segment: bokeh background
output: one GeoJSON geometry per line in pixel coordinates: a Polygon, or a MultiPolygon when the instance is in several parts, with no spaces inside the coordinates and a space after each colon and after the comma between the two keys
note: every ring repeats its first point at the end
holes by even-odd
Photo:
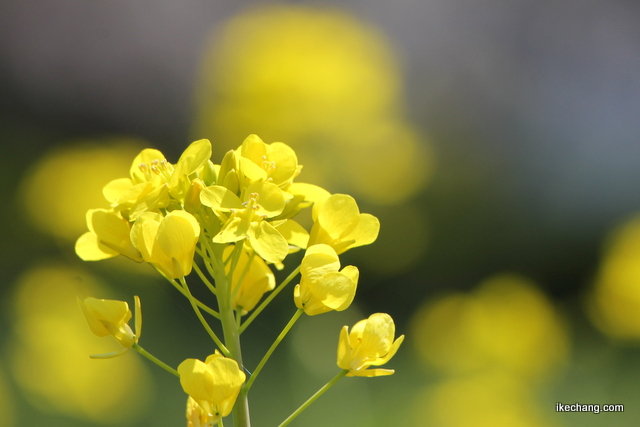
{"type": "MultiPolygon", "coordinates": [[[[73,253],[74,240],[85,230],[84,211],[106,205],[99,189],[111,179],[125,175],[135,154],[144,147],[157,147],[173,162],[191,140],[210,138],[216,162],[252,132],[268,142],[283,141],[295,149],[304,168],[299,180],[356,196],[362,211],[379,216],[383,228],[376,244],[344,253],[343,264],[358,264],[362,274],[355,306],[345,312],[303,319],[264,370],[250,397],[256,426],[276,425],[336,372],[335,351],[340,328],[376,312],[389,312],[407,340],[390,364],[397,372],[389,378],[346,378],[299,418],[297,426],[563,427],[635,426],[640,418],[640,30],[640,5],[629,0],[593,0],[584,2],[463,0],[333,1],[169,1],[89,2],[78,0],[27,0],[0,3],[0,187],[2,235],[0,246],[0,426],[184,426],[185,396],[176,380],[131,352],[115,360],[90,360],[86,355],[114,350],[114,341],[92,337],[75,302],[76,295],[143,301],[144,347],[174,366],[187,357],[205,358],[212,348],[188,306],[149,269],[124,259],[84,264],[73,253]],[[555,413],[556,403],[625,404],[625,413],[555,413]]],[[[254,366],[295,309],[286,291],[247,332],[246,366],[254,366]]]]}

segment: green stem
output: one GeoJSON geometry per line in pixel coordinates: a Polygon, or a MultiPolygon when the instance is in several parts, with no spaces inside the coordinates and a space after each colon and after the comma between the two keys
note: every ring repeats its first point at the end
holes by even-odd
{"type": "Polygon", "coordinates": [[[287,278],[266,298],[252,313],[249,317],[242,325],[239,330],[241,334],[261,312],[286,286],[300,271],[300,265],[294,270],[293,270],[287,278]]]}
{"type": "Polygon", "coordinates": [[[175,370],[145,350],[136,343],[134,343],[132,347],[137,352],[168,372],[178,377],[179,377],[179,373],[175,370]]]}
{"type": "Polygon", "coordinates": [[[218,319],[221,317],[218,312],[211,308],[206,305],[199,300],[192,296],[190,297],[188,293],[184,290],[182,286],[179,285],[171,279],[163,274],[162,276],[166,278],[181,294],[189,299],[192,298],[195,302],[197,306],[207,313],[218,319]]]}
{"type": "Polygon", "coordinates": [[[300,317],[304,311],[303,309],[298,309],[273,343],[260,362],[253,372],[250,378],[244,387],[242,393],[247,394],[253,383],[264,366],[280,343],[284,338],[296,322],[300,317]]]}
{"type": "Polygon", "coordinates": [[[217,291],[214,286],[203,273],[194,261],[193,266],[193,267],[197,274],[203,282],[214,295],[217,295],[217,291]]]}
{"type": "Polygon", "coordinates": [[[326,384],[312,396],[302,405],[286,419],[277,427],[283,427],[287,425],[292,421],[309,406],[330,388],[342,378],[350,371],[348,370],[343,370],[326,384]]]}
{"type": "MultiPolygon", "coordinates": [[[[223,270],[219,274],[215,279],[219,291],[218,300],[225,343],[230,351],[228,357],[233,358],[241,368],[243,365],[240,341],[240,334],[238,330],[238,326],[232,304],[231,296],[232,292],[230,278],[233,274],[232,268],[229,275],[225,275],[223,270]]],[[[233,410],[234,427],[250,427],[250,419],[248,401],[246,395],[237,397],[233,410]]],[[[238,246],[236,249],[241,250],[238,246]]]]}
{"type": "Polygon", "coordinates": [[[196,315],[207,332],[225,356],[229,356],[230,352],[224,344],[220,340],[204,318],[191,293],[187,285],[186,281],[184,277],[179,279],[196,315]]]}
{"type": "MultiPolygon", "coordinates": [[[[240,276],[238,280],[235,285],[233,285],[233,292],[231,298],[232,302],[234,300],[236,296],[240,289],[245,277],[249,270],[254,257],[255,257],[255,252],[252,252],[248,259],[240,276]]],[[[233,278],[231,278],[231,283],[233,284],[233,278]]]]}

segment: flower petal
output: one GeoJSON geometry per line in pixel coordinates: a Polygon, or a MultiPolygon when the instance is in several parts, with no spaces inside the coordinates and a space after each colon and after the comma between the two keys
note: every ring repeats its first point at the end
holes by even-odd
{"type": "Polygon", "coordinates": [[[271,225],[265,221],[261,221],[257,227],[252,227],[249,231],[250,243],[252,247],[265,261],[273,263],[282,262],[288,253],[289,246],[285,238],[271,225]]]}

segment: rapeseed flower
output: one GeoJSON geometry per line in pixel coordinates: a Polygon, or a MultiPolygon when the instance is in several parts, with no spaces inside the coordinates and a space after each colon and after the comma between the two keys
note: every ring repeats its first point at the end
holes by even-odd
{"type": "Polygon", "coordinates": [[[104,196],[110,202],[113,209],[119,211],[125,211],[129,220],[133,221],[144,212],[155,211],[170,205],[172,198],[182,204],[191,184],[189,176],[197,171],[209,166],[208,162],[211,155],[211,143],[204,139],[193,142],[183,153],[175,166],[168,162],[161,151],[154,149],[144,149],[135,157],[130,169],[130,178],[122,178],[111,181],[103,189],[104,196]]]}
{"type": "Polygon", "coordinates": [[[309,245],[323,243],[329,245],[339,254],[351,248],[369,244],[375,241],[378,235],[380,227],[379,221],[374,215],[360,213],[357,203],[351,196],[342,194],[333,194],[320,204],[314,219],[314,224],[310,234],[309,245]]]}
{"type": "Polygon", "coordinates": [[[404,334],[394,341],[395,327],[393,320],[387,313],[375,313],[367,319],[362,320],[355,324],[350,333],[347,325],[341,331],[338,347],[337,363],[340,368],[348,370],[347,376],[358,376],[369,377],[390,375],[395,371],[391,369],[367,369],[371,366],[379,366],[385,364],[394,356],[404,339],[404,334]]]}
{"type": "Polygon", "coordinates": [[[301,280],[294,290],[294,300],[297,307],[303,309],[307,315],[315,315],[327,312],[332,310],[341,311],[349,307],[353,300],[355,295],[359,274],[357,267],[353,266],[348,266],[339,271],[340,262],[335,250],[329,246],[324,244],[309,246],[301,263],[301,280]]]}
{"type": "MultiPolygon", "coordinates": [[[[205,362],[195,359],[188,359],[182,362],[179,366],[180,381],[184,391],[196,402],[208,417],[207,422],[213,423],[230,414],[246,377],[234,359],[224,357],[216,351],[216,353],[208,356],[205,362]]],[[[192,403],[188,408],[187,415],[191,407],[191,415],[194,415],[192,403]]],[[[201,414],[200,421],[205,418],[201,414]]]]}
{"type": "Polygon", "coordinates": [[[242,200],[226,187],[216,185],[205,188],[200,194],[202,204],[209,207],[222,218],[224,224],[219,232],[213,238],[213,243],[232,243],[247,239],[252,248],[266,261],[275,263],[280,262],[285,258],[289,250],[287,241],[267,219],[277,216],[282,212],[285,206],[285,198],[281,189],[275,184],[268,182],[255,182],[246,188],[244,200],[242,200]]]}
{"type": "Polygon", "coordinates": [[[184,277],[191,272],[196,245],[200,232],[200,226],[195,217],[185,211],[176,210],[169,213],[164,217],[158,213],[148,212],[143,213],[134,224],[131,231],[131,239],[133,243],[140,252],[144,260],[152,264],[166,276],[171,279],[184,277]]]}
{"type": "Polygon", "coordinates": [[[99,337],[113,336],[116,340],[123,348],[115,352],[101,355],[91,356],[97,358],[105,358],[118,356],[125,353],[130,348],[139,340],[142,328],[142,321],[140,303],[140,299],[135,295],[135,334],[131,329],[127,323],[131,319],[132,315],[127,303],[123,301],[100,299],[90,297],[83,299],[78,298],[78,303],[92,332],[99,337]]]}
{"type": "Polygon", "coordinates": [[[143,261],[139,251],[135,248],[130,239],[131,224],[118,213],[102,209],[91,209],[86,213],[86,218],[89,231],[85,233],[76,241],[75,250],[78,256],[85,261],[92,261],[110,258],[121,254],[136,261],[143,261]]]}
{"type": "Polygon", "coordinates": [[[236,151],[239,164],[238,169],[241,173],[250,183],[260,181],[266,181],[274,183],[284,190],[300,172],[302,166],[298,166],[297,156],[292,148],[282,142],[276,142],[269,144],[264,143],[257,135],[250,135],[236,151]]]}

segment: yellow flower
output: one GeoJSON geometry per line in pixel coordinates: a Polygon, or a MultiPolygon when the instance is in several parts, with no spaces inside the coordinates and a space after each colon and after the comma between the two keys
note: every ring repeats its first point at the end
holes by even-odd
{"type": "Polygon", "coordinates": [[[267,261],[275,263],[280,262],[286,257],[289,249],[287,241],[276,229],[273,225],[264,220],[280,215],[285,206],[285,200],[282,190],[275,184],[268,182],[255,182],[246,188],[244,202],[226,187],[216,185],[205,188],[200,194],[200,199],[203,205],[210,207],[220,216],[224,218],[230,213],[221,230],[212,240],[216,243],[230,243],[247,239],[257,254],[267,261]]]}
{"type": "Polygon", "coordinates": [[[93,358],[106,358],[118,356],[125,353],[130,348],[139,340],[142,329],[142,321],[140,303],[139,297],[135,296],[135,325],[136,333],[133,332],[127,323],[131,319],[132,315],[127,303],[123,301],[99,299],[90,297],[83,300],[79,298],[77,300],[91,331],[96,335],[100,337],[112,335],[123,348],[118,351],[101,355],[92,355],[93,358]]]}
{"type": "Polygon", "coordinates": [[[186,211],[177,210],[171,212],[164,217],[160,214],[149,212],[142,214],[134,224],[131,231],[131,241],[140,252],[144,261],[151,263],[166,276],[173,279],[185,276],[191,272],[196,244],[200,233],[200,226],[196,219],[186,211]]]}
{"type": "Polygon", "coordinates": [[[315,315],[327,312],[332,310],[341,311],[349,307],[355,295],[359,274],[358,269],[354,266],[347,266],[339,272],[340,262],[334,249],[327,245],[321,244],[309,247],[306,252],[301,264],[301,280],[294,290],[294,300],[297,307],[303,309],[307,315],[315,315]]]}
{"type": "MultiPolygon", "coordinates": [[[[213,423],[230,414],[246,377],[234,359],[223,357],[217,350],[216,353],[209,356],[205,362],[195,359],[187,359],[179,365],[178,370],[183,390],[193,398],[208,417],[207,422],[213,423]]],[[[192,404],[188,409],[187,416],[191,407],[191,415],[194,416],[194,409],[192,404]]],[[[200,420],[204,419],[201,415],[200,420]]]]}
{"type": "Polygon", "coordinates": [[[342,194],[334,194],[322,202],[317,211],[317,215],[314,219],[314,224],[310,234],[309,245],[323,243],[333,247],[338,254],[342,253],[351,248],[369,244],[375,241],[378,235],[380,227],[379,221],[375,216],[368,214],[361,214],[356,202],[351,196],[342,194]]]}
{"type": "MultiPolygon", "coordinates": [[[[259,257],[253,256],[244,251],[240,255],[232,279],[234,296],[232,305],[233,309],[241,309],[243,315],[254,308],[264,294],[269,291],[275,289],[275,276],[267,264],[259,257]]],[[[234,246],[229,246],[225,248],[224,255],[226,259],[233,253],[234,246]]],[[[228,274],[231,267],[231,263],[226,264],[226,273],[228,274]]]]}
{"type": "Polygon", "coordinates": [[[259,181],[265,181],[272,182],[284,190],[300,172],[301,166],[298,166],[296,153],[290,147],[285,144],[280,142],[276,142],[269,144],[264,143],[257,135],[250,135],[236,151],[239,164],[239,169],[242,175],[248,179],[248,184],[259,181]]]}
{"type": "Polygon", "coordinates": [[[339,341],[337,363],[340,368],[349,370],[348,376],[356,376],[373,377],[393,374],[395,370],[387,369],[366,369],[372,366],[379,366],[384,364],[394,356],[404,339],[404,334],[394,341],[395,327],[392,317],[385,313],[375,313],[367,319],[362,320],[355,324],[350,333],[347,325],[342,328],[339,341]]]}
{"type": "Polygon", "coordinates": [[[157,210],[168,206],[172,198],[182,203],[190,187],[189,175],[207,166],[211,155],[211,145],[208,140],[204,139],[193,142],[183,153],[175,166],[168,162],[162,153],[155,149],[144,149],[136,157],[132,163],[130,170],[130,178],[122,178],[114,180],[107,184],[102,191],[104,195],[114,209],[127,211],[129,220],[133,221],[144,212],[157,210]]]}
{"type": "Polygon", "coordinates": [[[110,258],[122,254],[136,261],[142,261],[140,253],[133,245],[130,239],[130,223],[118,213],[102,209],[91,209],[86,213],[87,224],[90,231],[86,232],[76,241],[75,250],[78,256],[85,261],[95,261],[110,258]]]}

